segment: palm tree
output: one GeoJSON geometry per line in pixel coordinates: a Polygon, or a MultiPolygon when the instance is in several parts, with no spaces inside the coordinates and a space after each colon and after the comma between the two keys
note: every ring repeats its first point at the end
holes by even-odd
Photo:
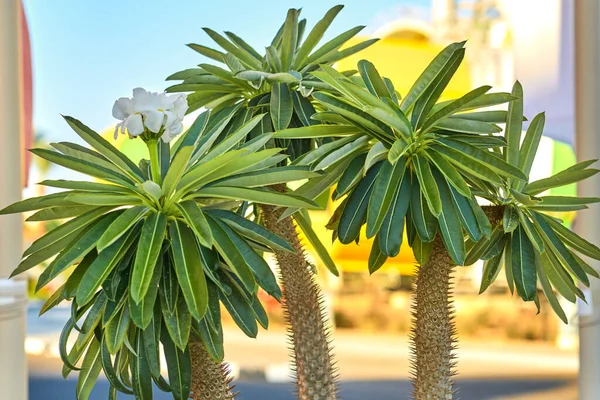
{"type": "MultiPolygon", "coordinates": [[[[190,112],[201,107],[212,109],[215,116],[226,122],[221,135],[215,143],[228,137],[230,131],[257,116],[266,115],[258,126],[248,133],[248,140],[266,132],[275,132],[275,137],[265,146],[284,148],[290,159],[281,163],[291,170],[308,168],[307,153],[319,145],[325,145],[334,133],[344,133],[344,128],[326,126],[326,139],[309,136],[291,140],[277,133],[291,127],[309,127],[319,123],[310,117],[315,113],[312,94],[316,90],[329,90],[327,86],[318,81],[313,74],[321,65],[330,65],[371,45],[376,40],[368,40],[340,51],[344,44],[362,30],[362,26],[353,28],[339,35],[317,48],[318,44],[335,17],[344,6],[336,6],[329,10],[310,32],[306,33],[306,20],[299,18],[300,10],[290,9],[285,21],[264,54],[260,54],[233,32],[225,32],[226,38],[208,28],[203,29],[223,51],[196,44],[188,44],[190,48],[222,65],[204,64],[171,75],[168,79],[184,81],[167,89],[173,92],[189,92],[190,112]]],[[[336,267],[322,245],[313,233],[307,218],[298,208],[280,209],[269,206],[261,206],[258,220],[270,230],[286,239],[294,247],[295,253],[276,251],[283,293],[283,305],[288,326],[298,395],[300,399],[333,399],[337,397],[337,379],[322,298],[321,290],[316,282],[293,220],[302,228],[330,271],[337,274],[336,267]]],[[[319,166],[328,174],[313,179],[296,193],[314,200],[333,184],[345,166],[343,162],[319,166]]],[[[285,181],[271,186],[274,192],[287,192],[285,181]]]]}
{"type": "MultiPolygon", "coordinates": [[[[347,128],[345,140],[339,140],[318,155],[334,163],[339,157],[350,158],[350,163],[341,176],[333,195],[334,199],[343,199],[328,225],[342,244],[358,241],[362,225],[366,225],[367,237],[375,237],[367,267],[372,274],[385,263],[386,259],[399,253],[404,227],[419,265],[412,309],[412,368],[415,399],[452,398],[454,392],[455,338],[452,297],[452,273],[455,265],[464,265],[479,259],[487,259],[482,290],[498,275],[504,249],[507,276],[510,284],[514,283],[520,296],[527,301],[537,301],[536,275],[552,307],[560,313],[552,292],[553,286],[571,300],[581,293],[572,281],[570,273],[583,283],[589,284],[587,275],[598,275],[566,246],[596,258],[600,256],[598,248],[583,240],[543,212],[579,209],[599,199],[559,198],[554,196],[534,197],[548,188],[577,181],[599,171],[587,168],[592,162],[584,162],[552,178],[527,184],[527,178],[542,130],[544,116],[537,116],[532,122],[523,144],[519,147],[522,122],[522,94],[518,82],[513,93],[488,93],[490,86],[477,88],[458,99],[440,102],[439,98],[464,56],[464,42],[449,45],[430,63],[403,99],[386,79],[382,79],[372,64],[363,60],[358,65],[359,77],[349,77],[326,66],[312,74],[330,87],[330,92],[317,92],[313,94],[323,111],[315,117],[336,122],[347,128]],[[510,102],[509,111],[478,109],[510,102]],[[481,208],[476,198],[485,198],[493,202],[495,206],[481,208]],[[506,137],[497,136],[502,130],[497,123],[507,123],[506,137]]],[[[324,129],[316,127],[289,129],[279,134],[291,138],[320,134],[324,129]]]]}
{"type": "Polygon", "coordinates": [[[20,274],[48,259],[54,257],[41,275],[36,290],[42,288],[69,267],[75,267],[65,283],[55,291],[42,308],[42,314],[65,300],[72,300],[72,315],[62,331],[59,347],[65,378],[72,370],[80,370],[77,386],[77,398],[87,400],[102,369],[110,382],[110,398],[116,398],[117,390],[147,400],[152,399],[153,385],[172,394],[174,399],[188,399],[193,388],[195,398],[232,398],[230,380],[220,363],[224,357],[220,304],[224,306],[237,324],[248,336],[256,337],[259,326],[268,327],[267,315],[256,295],[259,287],[278,300],[282,292],[261,253],[275,249],[294,252],[289,243],[236,212],[244,200],[281,207],[315,208],[316,204],[294,196],[257,189],[261,181],[270,184],[283,180],[309,179],[317,174],[305,169],[292,171],[275,165],[285,158],[277,148],[260,150],[273,134],[260,135],[245,143],[246,133],[260,122],[260,117],[255,118],[215,146],[210,146],[219,134],[220,120],[211,121],[208,110],[197,118],[193,126],[172,146],[158,144],[154,134],[146,131],[142,137],[149,147],[151,159],[135,164],[98,134],[74,118],[65,117],[67,123],[92,149],[68,142],[51,144],[54,149],[33,149],[34,154],[50,162],[90,176],[102,181],[45,180],[41,185],[67,190],[21,201],[0,210],[0,214],[36,211],[34,219],[69,219],[34,242],[25,252],[22,261],[12,275],[20,274]],[[169,383],[161,376],[160,346],[164,347],[169,383]],[[203,380],[192,380],[192,367],[203,373],[203,380]],[[69,350],[67,344],[71,337],[77,338],[69,350]]]}

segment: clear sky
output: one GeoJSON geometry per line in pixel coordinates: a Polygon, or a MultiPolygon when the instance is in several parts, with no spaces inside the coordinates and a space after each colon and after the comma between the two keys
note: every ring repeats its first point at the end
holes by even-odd
{"type": "Polygon", "coordinates": [[[138,86],[161,92],[167,85],[164,80],[169,74],[207,60],[184,45],[191,42],[213,46],[212,42],[201,28],[206,26],[220,32],[224,30],[233,31],[258,49],[263,49],[283,21],[288,7],[302,7],[302,16],[307,18],[309,28],[332,6],[339,3],[346,5],[330,29],[330,36],[357,25],[367,25],[365,32],[371,32],[382,24],[409,13],[426,19],[431,0],[348,0],[344,2],[328,0],[256,0],[225,0],[217,1],[195,0],[164,1],[152,0],[23,0],[29,24],[32,46],[34,90],[34,126],[53,141],[77,140],[58,114],[72,115],[98,131],[115,123],[111,113],[113,102],[119,97],[131,95],[131,89],[138,86]]]}

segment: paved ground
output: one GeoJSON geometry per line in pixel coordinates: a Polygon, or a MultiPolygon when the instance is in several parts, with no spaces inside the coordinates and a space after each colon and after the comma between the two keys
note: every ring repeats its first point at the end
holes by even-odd
{"type": "MultiPolygon", "coordinates": [[[[500,396],[521,395],[530,392],[559,388],[565,385],[566,381],[554,380],[550,381],[544,380],[465,380],[459,382],[459,392],[458,397],[464,400],[495,400],[500,396]]],[[[342,385],[341,397],[345,400],[407,399],[411,390],[409,381],[344,381],[342,385]]],[[[31,377],[29,400],[75,400],[74,394],[76,381],[72,379],[65,381],[57,377],[31,377]]],[[[291,389],[288,384],[271,384],[264,382],[254,382],[242,381],[237,383],[237,388],[244,394],[238,398],[245,400],[294,400],[291,389]]],[[[90,400],[106,400],[108,391],[108,383],[101,379],[92,393],[90,400]]],[[[173,399],[167,394],[156,390],[154,398],[158,400],[164,400],[173,399]]],[[[572,400],[564,397],[554,397],[553,400],[572,400]]],[[[123,395],[118,399],[132,399],[132,397],[123,395]]],[[[532,397],[519,397],[523,399],[535,399],[532,397]]]]}
{"type": "MultiPolygon", "coordinates": [[[[459,399],[466,400],[572,400],[577,399],[576,388],[572,383],[577,373],[577,356],[575,352],[563,352],[548,344],[464,341],[460,343],[458,377],[459,399]]],[[[342,396],[344,400],[406,399],[410,392],[410,384],[407,380],[409,355],[407,338],[400,335],[374,335],[349,331],[336,331],[335,336],[335,348],[342,381],[342,396]]],[[[261,331],[257,339],[249,339],[235,327],[227,327],[225,331],[226,357],[239,372],[240,379],[238,385],[245,400],[292,400],[287,367],[288,351],[284,332],[280,330],[261,331]]],[[[60,376],[60,361],[56,357],[58,334],[69,314],[69,308],[54,310],[40,319],[36,318],[36,310],[32,308],[29,314],[28,339],[27,347],[30,354],[30,400],[67,400],[74,399],[75,380],[64,381],[60,376]]],[[[92,396],[92,400],[107,399],[107,382],[102,380],[92,396]]],[[[171,398],[157,391],[156,400],[171,398]]]]}

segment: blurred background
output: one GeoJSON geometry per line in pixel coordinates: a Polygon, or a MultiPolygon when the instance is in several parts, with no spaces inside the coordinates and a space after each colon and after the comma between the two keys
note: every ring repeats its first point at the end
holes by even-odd
{"type": "MultiPolygon", "coordinates": [[[[302,7],[302,14],[311,26],[338,0],[276,0],[211,2],[185,1],[174,2],[105,0],[101,2],[22,0],[21,37],[24,147],[45,147],[51,141],[78,141],[59,114],[72,115],[111,138],[116,121],[111,116],[112,103],[119,97],[130,96],[132,88],[140,86],[158,92],[168,86],[164,79],[170,74],[207,60],[184,45],[188,43],[213,44],[200,28],[207,26],[217,31],[232,30],[258,49],[263,49],[280,26],[289,7],[302,7]]],[[[362,57],[373,61],[381,73],[391,79],[399,92],[404,94],[433,57],[449,42],[468,39],[466,59],[443,96],[447,99],[455,98],[480,85],[492,85],[495,91],[508,91],[517,78],[525,87],[525,112],[527,116],[546,110],[546,131],[532,173],[532,180],[548,176],[575,163],[574,0],[349,0],[329,31],[331,35],[356,25],[367,25],[356,42],[372,37],[382,38],[374,46],[339,63],[340,69],[353,69],[362,57]]],[[[577,399],[578,345],[577,305],[562,302],[571,324],[565,326],[544,303],[538,316],[536,307],[512,297],[502,276],[483,295],[479,295],[481,264],[457,270],[455,297],[458,333],[460,338],[458,387],[461,399],[577,399]]],[[[344,399],[406,398],[411,389],[408,378],[410,301],[415,262],[408,247],[371,277],[365,267],[371,244],[364,238],[354,246],[331,245],[331,235],[323,228],[332,209],[312,212],[313,224],[341,271],[339,279],[327,274],[314,257],[333,326],[344,399]]],[[[278,304],[264,296],[272,326],[255,339],[247,339],[230,320],[225,333],[226,357],[231,363],[244,399],[292,399],[282,313],[278,304]]],[[[29,365],[29,400],[74,399],[75,380],[62,381],[57,346],[60,329],[70,314],[69,304],[36,318],[48,292],[28,292],[26,347],[29,365]]],[[[25,156],[23,197],[43,195],[43,188],[34,184],[44,179],[70,178],[59,168],[25,156]]],[[[51,223],[31,222],[23,226],[23,247],[53,227],[51,223]]],[[[145,149],[121,138],[117,145],[133,159],[143,158],[145,149]]],[[[91,395],[95,399],[106,398],[108,383],[103,380],[91,395]]],[[[40,269],[30,273],[28,287],[33,288],[40,269]]],[[[574,185],[553,194],[576,195],[574,185]]],[[[51,292],[64,282],[57,281],[45,288],[51,292]]],[[[578,224],[574,213],[566,219],[568,224],[578,224]]]]}

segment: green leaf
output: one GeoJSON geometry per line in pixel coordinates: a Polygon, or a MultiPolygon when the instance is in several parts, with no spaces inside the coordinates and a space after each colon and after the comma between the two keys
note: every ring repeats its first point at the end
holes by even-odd
{"type": "Polygon", "coordinates": [[[250,246],[246,240],[233,230],[225,223],[218,220],[214,220],[221,227],[253,273],[260,286],[269,294],[277,299],[281,299],[281,290],[277,283],[273,272],[262,256],[261,256],[250,246]]]}
{"type": "Polygon", "coordinates": [[[512,234],[512,238],[511,242],[512,248],[512,266],[507,265],[507,268],[512,268],[516,289],[520,297],[525,301],[531,301],[537,296],[537,280],[535,266],[535,254],[533,245],[532,245],[522,227],[518,227],[512,234]]]}
{"type": "Polygon", "coordinates": [[[295,113],[305,127],[312,126],[318,123],[311,118],[316,112],[314,107],[308,99],[303,96],[297,91],[295,90],[291,92],[294,109],[295,113]]]}
{"type": "Polygon", "coordinates": [[[188,345],[184,350],[177,347],[166,332],[163,331],[161,341],[163,345],[170,385],[172,389],[172,395],[175,400],[187,400],[190,396],[190,394],[192,371],[191,359],[188,345]]]}
{"type": "MultiPolygon", "coordinates": [[[[519,81],[516,81],[510,94],[517,98],[508,105],[508,118],[506,124],[506,130],[505,134],[507,141],[507,145],[504,151],[505,160],[511,165],[520,167],[521,163],[519,160],[520,147],[522,131],[523,115],[523,90],[519,81]]],[[[511,182],[509,178],[509,185],[511,182]]]]}
{"type": "Polygon", "coordinates": [[[134,350],[135,350],[130,362],[132,375],[133,389],[136,398],[145,399],[153,399],[151,372],[148,363],[143,340],[143,332],[139,329],[135,334],[134,350]]]}
{"type": "Polygon", "coordinates": [[[286,128],[289,126],[293,113],[293,104],[290,92],[286,83],[277,83],[272,86],[270,105],[270,115],[275,131],[281,130],[286,128]]]}
{"type": "Polygon", "coordinates": [[[360,230],[366,216],[370,197],[374,186],[375,180],[381,168],[382,163],[378,163],[368,171],[366,175],[359,183],[350,195],[339,222],[338,229],[338,236],[341,243],[346,244],[350,243],[358,238],[360,230]]]}
{"type": "Polygon", "coordinates": [[[482,294],[496,279],[501,269],[502,263],[502,252],[484,263],[483,271],[482,276],[482,280],[480,286],[479,294],[482,294]]]}
{"type": "Polygon", "coordinates": [[[485,122],[495,124],[503,124],[507,122],[508,112],[504,110],[494,110],[492,111],[484,111],[456,114],[449,117],[452,118],[457,118],[476,121],[485,122]]]}
{"type": "Polygon", "coordinates": [[[225,295],[221,292],[219,292],[220,298],[222,302],[236,323],[245,334],[250,337],[255,338],[258,333],[258,327],[251,307],[241,293],[235,287],[230,295],[225,295]]]}
{"type": "Polygon", "coordinates": [[[111,320],[104,328],[104,336],[110,354],[115,354],[121,347],[128,332],[129,328],[130,318],[129,309],[127,305],[125,305],[119,315],[111,320]]]}
{"type": "Polygon", "coordinates": [[[541,264],[540,257],[536,256],[535,265],[537,272],[537,276],[543,291],[549,303],[556,314],[566,325],[568,323],[568,319],[553,291],[553,289],[547,276],[545,275],[544,270],[541,264]]]}
{"type": "Polygon", "coordinates": [[[172,313],[168,310],[166,302],[168,300],[163,296],[161,296],[161,308],[164,321],[168,334],[176,346],[181,350],[185,350],[189,341],[192,319],[183,296],[179,295],[177,297],[175,306],[172,313]]]}
{"type": "Polygon", "coordinates": [[[411,115],[411,120],[412,124],[416,129],[421,127],[425,119],[443,92],[464,58],[465,50],[462,48],[455,51],[450,58],[448,62],[423,93],[419,99],[415,103],[411,115]]]}
{"type": "MultiPolygon", "coordinates": [[[[247,51],[236,46],[220,35],[216,32],[208,28],[202,28],[216,43],[226,51],[234,56],[242,63],[248,68],[257,70],[261,68],[261,63],[252,54],[247,51]]],[[[200,66],[205,69],[203,65],[200,66]]]]}
{"type": "Polygon", "coordinates": [[[429,242],[433,240],[437,231],[438,220],[431,213],[421,192],[419,183],[416,176],[411,176],[410,203],[410,211],[411,219],[418,235],[423,242],[429,242]]]}
{"type": "Polygon", "coordinates": [[[361,154],[353,159],[343,171],[333,194],[333,201],[338,199],[345,194],[354,187],[357,182],[362,178],[363,174],[363,169],[367,155],[365,154],[361,154]]]}
{"type": "Polygon", "coordinates": [[[137,166],[128,158],[106,140],[78,120],[68,116],[64,116],[64,118],[71,127],[82,139],[108,159],[128,176],[140,183],[144,181],[143,175],[137,166]]]}
{"type": "MultiPolygon", "coordinates": [[[[576,287],[571,276],[565,271],[561,263],[551,251],[545,251],[540,254],[538,253],[540,263],[545,275],[556,289],[564,298],[573,303],[576,301],[576,287]]],[[[538,276],[542,276],[542,274],[538,274],[538,276]]]]}
{"type": "Polygon", "coordinates": [[[236,175],[230,178],[225,178],[212,184],[212,186],[241,186],[249,188],[270,186],[275,184],[291,182],[320,177],[323,177],[322,173],[315,171],[311,171],[309,167],[303,166],[287,166],[283,167],[276,167],[263,170],[236,175]]]}
{"type": "Polygon", "coordinates": [[[436,217],[440,215],[442,211],[442,203],[438,186],[434,178],[428,161],[423,157],[418,155],[412,156],[413,165],[422,193],[426,200],[430,210],[436,217]]]}
{"type": "Polygon", "coordinates": [[[511,242],[512,236],[509,236],[504,249],[504,256],[505,272],[507,284],[510,291],[511,295],[514,294],[514,280],[513,271],[512,264],[513,266],[512,255],[512,244],[511,242]]]}
{"type": "Polygon", "coordinates": [[[326,14],[314,27],[308,35],[306,39],[297,51],[293,64],[294,68],[298,69],[304,66],[307,57],[322,38],[324,34],[336,16],[342,9],[344,5],[337,5],[328,10],[326,14]]]}
{"type": "Polygon", "coordinates": [[[446,160],[453,164],[455,168],[473,175],[477,178],[484,180],[484,182],[489,182],[501,185],[504,183],[502,178],[485,164],[467,156],[460,152],[452,148],[438,145],[432,145],[432,150],[440,154],[446,158],[446,160]]]}
{"type": "Polygon", "coordinates": [[[95,247],[99,237],[107,228],[118,215],[120,215],[120,211],[114,211],[104,216],[85,229],[78,239],[70,243],[67,247],[63,248],[57,256],[40,276],[36,288],[36,292],[43,287],[62,272],[84,256],[95,247]]]}
{"type": "Polygon", "coordinates": [[[432,151],[426,153],[427,158],[431,161],[444,176],[449,183],[461,194],[469,198],[471,197],[471,192],[469,187],[465,180],[452,164],[442,155],[436,152],[432,151]]]}
{"type": "Polygon", "coordinates": [[[65,199],[72,192],[62,192],[38,197],[30,198],[11,204],[0,211],[0,215],[8,214],[25,212],[53,206],[66,206],[73,205],[73,203],[65,199]]]}
{"type": "Polygon", "coordinates": [[[312,53],[306,60],[306,65],[314,64],[323,63],[327,62],[329,57],[334,56],[336,52],[342,45],[355,36],[362,30],[364,29],[364,26],[357,26],[346,31],[340,34],[329,41],[312,53]]]}
{"type": "Polygon", "coordinates": [[[213,242],[212,233],[202,210],[195,201],[186,201],[176,204],[176,205],[189,226],[192,229],[201,245],[211,249],[213,242]]]}
{"type": "MultiPolygon", "coordinates": [[[[387,154],[388,161],[394,165],[406,152],[409,148],[408,143],[404,139],[400,138],[393,143],[387,154]]],[[[377,143],[382,145],[380,146],[387,151],[380,142],[377,143]]],[[[376,147],[374,146],[371,148],[373,149],[376,147]]]]}
{"type": "Polygon", "coordinates": [[[351,136],[360,133],[360,130],[353,126],[345,125],[312,125],[303,127],[289,128],[280,130],[275,133],[274,138],[285,139],[304,139],[321,138],[345,136],[351,136]]]}
{"type": "Polygon", "coordinates": [[[114,388],[119,391],[126,394],[133,394],[133,392],[126,387],[126,386],[122,384],[118,377],[112,362],[111,355],[108,349],[106,342],[106,336],[103,336],[101,344],[101,353],[100,353],[102,369],[112,388],[114,388]]]}
{"type": "Polygon", "coordinates": [[[100,183],[96,182],[64,180],[45,180],[37,184],[50,187],[52,187],[72,190],[98,192],[116,192],[130,194],[135,193],[129,188],[114,184],[100,183]]]}
{"type": "Polygon", "coordinates": [[[299,197],[289,193],[283,194],[264,189],[255,189],[239,187],[216,187],[205,187],[196,192],[196,197],[213,197],[237,200],[242,200],[265,204],[287,207],[315,209],[320,209],[317,204],[310,200],[299,197]]]}
{"type": "Polygon", "coordinates": [[[149,208],[144,206],[136,206],[126,210],[109,225],[105,232],[99,237],[97,247],[99,252],[111,245],[124,235],[133,226],[148,212],[149,208]]]}
{"type": "Polygon", "coordinates": [[[520,225],[524,230],[526,232],[527,236],[537,251],[541,253],[545,250],[544,242],[542,238],[527,215],[521,209],[517,207],[516,210],[517,210],[520,223],[520,225]]]}
{"type": "Polygon", "coordinates": [[[228,234],[218,222],[210,216],[208,216],[207,220],[211,228],[214,239],[214,245],[227,264],[236,275],[242,282],[244,286],[249,292],[254,293],[257,287],[253,272],[243,255],[228,234]]]}
{"type": "Polygon", "coordinates": [[[147,293],[162,245],[165,235],[167,220],[167,216],[160,212],[152,213],[146,217],[143,225],[133,268],[130,286],[131,296],[135,303],[140,303],[147,293]]]}
{"type": "Polygon", "coordinates": [[[159,256],[156,266],[155,266],[148,290],[145,296],[141,302],[137,303],[128,295],[129,301],[128,301],[131,319],[136,326],[143,330],[147,330],[148,326],[152,321],[155,314],[156,301],[159,290],[159,282],[166,264],[167,269],[169,264],[164,262],[164,257],[169,257],[165,254],[164,256],[159,256]]]}
{"type": "Polygon", "coordinates": [[[400,184],[396,190],[390,206],[385,216],[378,235],[379,248],[384,255],[390,257],[394,257],[399,254],[403,238],[404,226],[404,219],[408,210],[411,197],[411,189],[410,176],[405,173],[400,184]]]}
{"type": "Polygon", "coordinates": [[[519,225],[519,215],[516,208],[510,205],[509,205],[504,208],[503,221],[503,228],[505,232],[510,233],[514,231],[519,225]]]}
{"type": "Polygon", "coordinates": [[[532,212],[531,215],[537,227],[539,227],[545,243],[546,245],[546,251],[552,251],[569,271],[575,275],[584,285],[589,286],[589,279],[584,270],[551,227],[542,216],[543,215],[537,212],[532,212]]]}
{"type": "Polygon", "coordinates": [[[370,198],[367,213],[367,228],[366,233],[368,239],[376,235],[380,229],[384,219],[399,188],[406,170],[406,160],[403,158],[393,165],[389,161],[384,161],[375,182],[372,194],[370,198]]]}
{"type": "Polygon", "coordinates": [[[485,134],[489,135],[501,132],[503,130],[496,125],[485,122],[460,118],[458,117],[448,118],[438,122],[435,127],[447,131],[451,133],[454,132],[471,135],[480,135],[485,134]]]}
{"type": "MultiPolygon", "coordinates": [[[[519,152],[519,168],[527,175],[529,175],[536,153],[537,155],[538,148],[543,132],[545,121],[545,113],[540,113],[534,117],[529,126],[519,152]]],[[[519,124],[515,121],[512,121],[515,126],[519,124]]],[[[525,185],[520,185],[516,187],[519,189],[525,185]]]]}
{"type": "Polygon", "coordinates": [[[368,265],[369,273],[372,274],[381,268],[385,263],[388,257],[381,251],[379,241],[379,235],[377,235],[374,240],[371,249],[368,261],[368,265]]]}
{"type": "MultiPolygon", "coordinates": [[[[479,241],[482,237],[482,232],[479,226],[479,221],[473,208],[474,204],[470,201],[472,197],[465,197],[459,193],[447,182],[450,193],[455,209],[460,219],[460,223],[465,229],[469,236],[472,240],[479,241]]],[[[475,207],[479,207],[477,204],[475,207]]]]}
{"type": "Polygon", "coordinates": [[[439,196],[444,205],[439,216],[439,229],[444,243],[449,255],[457,265],[463,265],[466,257],[465,240],[458,211],[453,203],[451,191],[448,185],[440,174],[436,172],[434,183],[439,189],[439,196]]]}
{"type": "Polygon", "coordinates": [[[298,10],[292,8],[288,10],[286,19],[283,28],[282,40],[280,48],[282,66],[284,70],[289,70],[292,66],[293,57],[295,52],[298,35],[298,20],[299,10],[298,10]]]}
{"type": "Polygon", "coordinates": [[[98,207],[62,224],[51,230],[41,237],[33,242],[29,248],[23,253],[24,257],[54,245],[58,242],[67,237],[75,231],[89,225],[103,215],[110,208],[106,207],[98,207]]]}
{"type": "MultiPolygon", "coordinates": [[[[225,54],[217,50],[198,44],[191,43],[186,45],[198,53],[219,62],[224,62],[225,54]]],[[[185,75],[177,75],[175,74],[170,76],[167,80],[185,79],[185,75]]],[[[202,71],[202,69],[198,69],[198,71],[202,71]]]]}
{"type": "Polygon", "coordinates": [[[240,216],[233,212],[226,210],[210,210],[210,214],[219,218],[237,232],[242,235],[249,238],[254,241],[261,243],[276,250],[281,250],[291,252],[295,252],[294,248],[286,241],[258,224],[240,216]]]}
{"type": "Polygon", "coordinates": [[[541,179],[530,183],[523,187],[522,191],[533,196],[541,193],[549,189],[575,183],[595,175],[600,171],[596,169],[584,169],[582,170],[566,170],[558,173],[548,178],[541,179]]]}
{"type": "Polygon", "coordinates": [[[339,276],[339,271],[338,271],[335,263],[324,246],[316,233],[312,229],[310,221],[303,216],[302,213],[296,213],[294,216],[295,221],[301,229],[307,239],[317,253],[317,254],[327,269],[335,276],[339,276]]]}
{"type": "Polygon", "coordinates": [[[585,255],[594,259],[600,260],[600,248],[584,239],[559,222],[548,216],[542,214],[542,216],[559,236],[568,246],[585,255]]]}
{"type": "Polygon", "coordinates": [[[165,198],[169,198],[182,176],[191,157],[194,147],[190,146],[186,146],[184,147],[180,147],[171,164],[163,181],[162,188],[165,198]]]}
{"type": "Polygon", "coordinates": [[[360,60],[358,63],[358,69],[361,76],[365,84],[370,93],[380,98],[385,97],[390,97],[388,89],[386,85],[373,64],[367,60],[360,60]]]}
{"type": "MultiPolygon", "coordinates": [[[[75,205],[71,206],[54,207],[43,209],[35,213],[27,218],[26,221],[46,221],[50,220],[70,218],[79,216],[87,212],[98,209],[98,207],[81,205],[75,205]]],[[[107,207],[107,210],[113,208],[111,207],[107,207]]]]}
{"type": "Polygon", "coordinates": [[[426,68],[413,85],[401,103],[401,110],[406,113],[424,93],[436,79],[440,75],[448,68],[448,64],[450,63],[455,52],[463,48],[464,42],[459,43],[454,43],[448,46],[439,53],[426,68]]]}
{"type": "Polygon", "coordinates": [[[89,346],[82,364],[81,370],[78,377],[76,389],[76,398],[79,400],[87,400],[99,376],[102,367],[100,357],[100,344],[95,338],[89,346]]]}
{"type": "Polygon", "coordinates": [[[194,237],[194,232],[183,223],[179,221],[171,221],[169,225],[173,263],[180,287],[191,314],[196,320],[200,320],[205,314],[208,302],[208,295],[205,277],[202,266],[200,262],[200,256],[197,243],[194,237]]]}
{"type": "Polygon", "coordinates": [[[450,116],[455,113],[459,111],[466,105],[472,101],[480,97],[491,89],[491,86],[484,86],[473,90],[461,97],[453,101],[449,104],[444,107],[427,118],[421,127],[422,131],[426,131],[432,127],[445,118],[450,116]]]}
{"type": "Polygon", "coordinates": [[[509,177],[514,177],[518,179],[526,180],[528,178],[517,168],[508,164],[499,158],[488,152],[466,143],[449,139],[437,139],[436,142],[437,142],[454,149],[468,157],[474,161],[485,164],[489,168],[493,170],[497,173],[509,177]]]}
{"type": "Polygon", "coordinates": [[[95,193],[93,194],[70,194],[65,199],[74,203],[99,206],[110,206],[133,205],[143,204],[144,202],[141,197],[132,195],[126,195],[115,193],[116,194],[108,193],[95,193]]]}
{"type": "Polygon", "coordinates": [[[140,230],[140,225],[130,230],[116,241],[108,247],[101,251],[95,259],[87,269],[82,278],[82,282],[77,289],[76,296],[76,301],[78,305],[83,305],[90,301],[97,289],[113,270],[124,256],[137,238],[140,230]]]}
{"type": "MultiPolygon", "coordinates": [[[[480,240],[473,242],[469,242],[474,244],[467,249],[467,256],[465,260],[465,265],[471,265],[477,261],[483,259],[484,255],[489,252],[496,247],[501,247],[499,254],[501,255],[504,244],[504,232],[500,226],[496,226],[493,230],[488,238],[483,238],[480,240]]],[[[498,254],[494,254],[491,258],[495,257],[498,254]]]]}

